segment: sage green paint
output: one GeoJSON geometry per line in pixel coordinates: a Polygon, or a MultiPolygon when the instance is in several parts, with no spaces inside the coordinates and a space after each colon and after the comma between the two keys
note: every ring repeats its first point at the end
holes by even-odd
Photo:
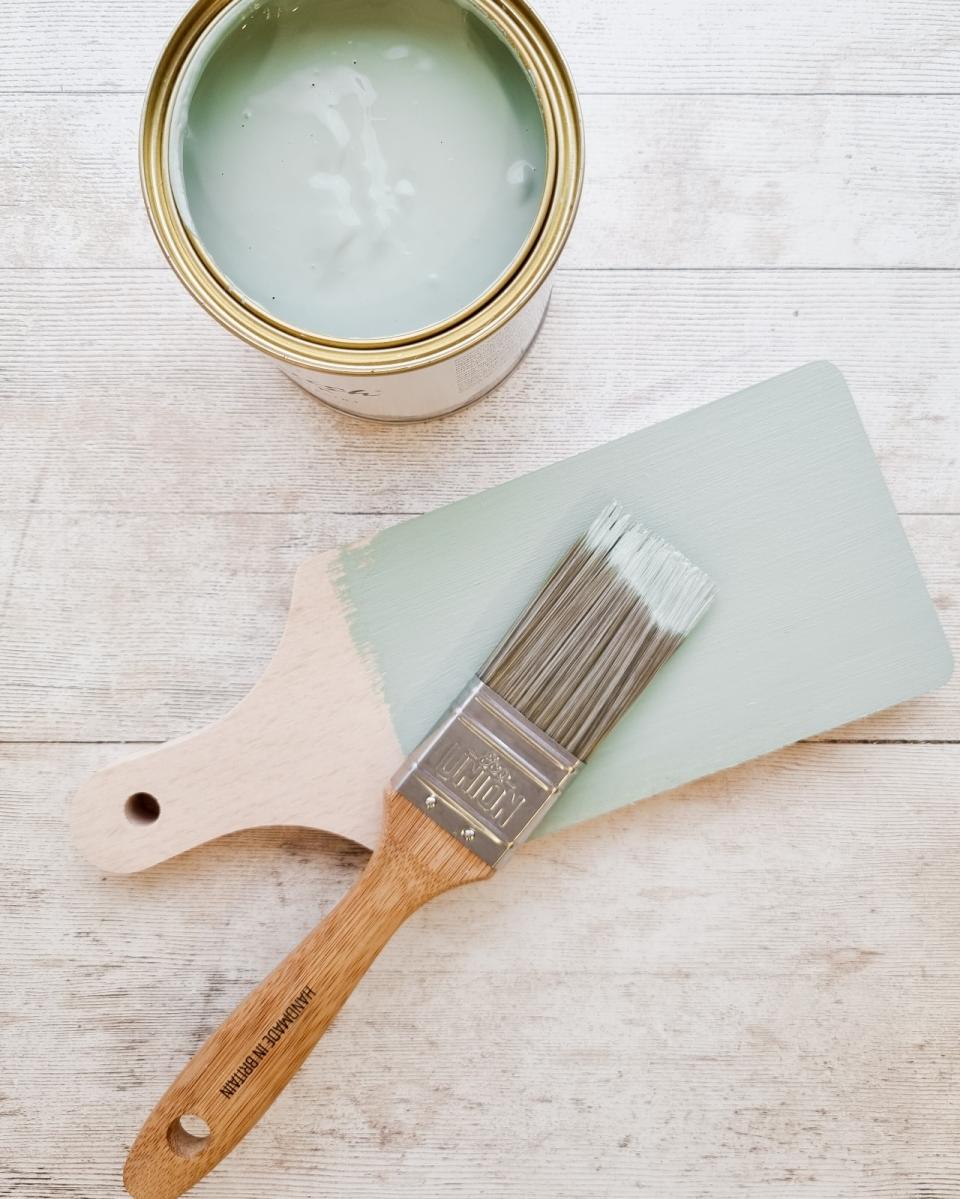
{"type": "Polygon", "coordinates": [[[401,743],[408,752],[431,727],[544,579],[555,559],[612,497],[703,567],[717,583],[718,598],[704,620],[600,748],[540,829],[559,828],[749,759],[918,695],[947,681],[953,667],[949,649],[845,382],[832,365],[816,363],[398,526],[341,555],[341,586],[358,644],[374,663],[401,743]]]}
{"type": "Polygon", "coordinates": [[[546,133],[534,86],[512,49],[466,0],[244,0],[229,6],[200,42],[177,90],[170,144],[171,178],[180,212],[223,275],[257,304],[287,323],[330,338],[365,340],[402,336],[450,318],[480,297],[510,267],[533,228],[545,187],[546,133]]]}

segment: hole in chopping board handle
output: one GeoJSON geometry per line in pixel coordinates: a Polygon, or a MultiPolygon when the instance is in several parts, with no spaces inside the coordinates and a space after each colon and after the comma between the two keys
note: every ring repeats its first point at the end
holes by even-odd
{"type": "Polygon", "coordinates": [[[173,1121],[168,1130],[167,1139],[172,1151],[182,1158],[192,1158],[202,1151],[210,1137],[210,1129],[206,1122],[200,1117],[194,1114],[186,1114],[173,1121]]]}
{"type": "Polygon", "coordinates": [[[137,792],[128,797],[125,804],[125,812],[128,820],[134,824],[144,825],[156,823],[160,816],[160,804],[154,796],[145,792],[137,792]]]}

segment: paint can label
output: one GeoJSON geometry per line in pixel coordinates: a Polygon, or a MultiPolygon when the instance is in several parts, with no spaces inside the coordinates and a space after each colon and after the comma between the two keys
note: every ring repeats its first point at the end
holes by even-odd
{"type": "Polygon", "coordinates": [[[348,376],[284,365],[280,369],[309,393],[330,406],[359,417],[387,422],[421,420],[448,414],[480,398],[506,378],[518,364],[532,343],[543,320],[550,297],[551,283],[548,279],[526,305],[497,331],[476,345],[445,361],[410,371],[364,376],[348,376]]]}

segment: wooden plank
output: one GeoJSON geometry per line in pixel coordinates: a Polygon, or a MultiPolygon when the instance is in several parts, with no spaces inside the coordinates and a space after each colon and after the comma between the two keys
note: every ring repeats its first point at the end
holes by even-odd
{"type": "Polygon", "coordinates": [[[276,646],[288,610],[293,572],[310,553],[355,539],[385,522],[376,518],[209,516],[187,521],[169,516],[131,515],[105,519],[83,515],[49,516],[33,514],[10,590],[4,627],[17,635],[6,638],[3,733],[6,740],[167,740],[174,726],[184,733],[207,721],[205,713],[223,714],[250,689],[276,646]],[[172,682],[175,696],[162,696],[172,682]]]}
{"type": "MultiPolygon", "coordinates": [[[[311,553],[364,536],[396,518],[388,516],[348,517],[316,513],[242,514],[33,513],[9,590],[5,628],[5,667],[0,680],[0,740],[161,741],[193,731],[225,714],[253,686],[275,649],[286,619],[294,569],[311,553]]],[[[954,648],[960,657],[960,517],[913,517],[905,524],[954,648]]],[[[941,691],[829,735],[840,739],[960,740],[960,678],[941,691]]]]}
{"type": "MultiPolygon", "coordinates": [[[[587,92],[590,176],[579,228],[542,339],[497,397],[451,420],[412,429],[367,429],[325,412],[197,310],[161,267],[135,191],[138,97],[6,96],[0,112],[0,263],[19,268],[0,273],[0,613],[0,736],[166,737],[222,712],[253,680],[277,638],[295,564],[307,555],[820,356],[844,368],[902,512],[960,513],[958,310],[956,198],[955,100],[615,99],[613,93],[960,93],[960,11],[955,0],[813,0],[785,15],[780,0],[613,0],[602,6],[538,0],[587,92]],[[702,272],[706,266],[936,267],[929,272],[702,272]],[[595,266],[684,267],[680,274],[593,272],[595,266]]],[[[958,746],[807,744],[532,846],[497,881],[429,907],[383,958],[259,1137],[240,1150],[207,1186],[225,1198],[257,1194],[539,1199],[768,1199],[788,1192],[809,1199],[942,1199],[960,1193],[956,1131],[958,746]]],[[[0,903],[9,915],[0,1014],[14,1045],[0,1103],[1,1192],[29,1199],[106,1199],[119,1193],[122,1158],[141,1120],[192,1047],[349,885],[364,859],[348,845],[286,829],[237,836],[135,879],[102,879],[67,846],[62,804],[83,778],[137,745],[0,745],[0,903]]],[[[0,9],[1,92],[139,91],[186,0],[161,0],[136,12],[103,0],[0,9]]],[[[940,514],[905,522],[955,647],[960,637],[958,521],[940,514]]],[[[834,736],[957,739],[958,684],[834,736]]]]}
{"type": "Polygon", "coordinates": [[[387,797],[383,838],[363,874],[338,905],[279,963],[195,1054],[147,1118],[125,1162],[124,1185],[136,1199],[176,1199],[208,1175],[266,1117],[358,985],[398,929],[429,902],[464,885],[489,880],[495,871],[473,849],[453,838],[426,813],[418,810],[395,790],[387,797]],[[201,1113],[207,1125],[202,1156],[189,1132],[179,1122],[183,1114],[201,1113]],[[255,1074],[240,1070],[233,1085],[224,1081],[262,1040],[264,1057],[254,1056],[255,1074]],[[276,1017],[277,1041],[268,1040],[272,1018],[276,1017]],[[171,1136],[174,1125],[181,1136],[171,1136]]]}
{"type": "MultiPolygon", "coordinates": [[[[954,0],[929,0],[908,6],[900,0],[809,0],[785,18],[780,0],[741,0],[735,5],[718,5],[710,0],[612,0],[603,4],[574,5],[565,0],[539,0],[536,6],[571,62],[579,87],[586,92],[956,92],[958,88],[960,18],[954,0]]],[[[138,91],[144,87],[164,42],[187,5],[184,0],[159,0],[138,10],[107,0],[81,5],[69,0],[56,0],[28,13],[9,5],[0,10],[0,43],[4,48],[4,71],[0,86],[5,91],[138,91]]]]}
{"type": "MultiPolygon", "coordinates": [[[[627,1198],[762,1199],[788,1192],[812,1199],[953,1195],[960,1177],[953,1099],[960,1081],[956,1055],[960,834],[953,785],[960,770],[960,747],[805,745],[533,844],[489,883],[436,900],[398,934],[269,1119],[207,1183],[211,1195],[358,1196],[491,1198],[519,1192],[533,1199],[627,1198]]],[[[11,1043],[3,1105],[7,1187],[21,1199],[115,1199],[124,1154],[143,1117],[189,1053],[225,1013],[345,890],[365,858],[346,844],[288,829],[241,835],[133,878],[103,878],[76,859],[64,839],[58,800],[118,747],[7,746],[0,779],[6,948],[0,1005],[11,1043]]]]}
{"type": "Polygon", "coordinates": [[[39,511],[174,512],[421,512],[763,380],[811,359],[828,357],[844,371],[901,512],[960,512],[960,408],[949,400],[960,391],[960,352],[953,315],[960,309],[960,275],[947,272],[561,273],[543,332],[526,360],[494,396],[447,420],[401,428],[367,426],[329,412],[279,373],[272,363],[231,338],[192,302],[168,272],[0,272],[0,323],[14,332],[0,343],[4,430],[0,443],[0,509],[25,509],[34,498],[39,511]]]}
{"type": "Polygon", "coordinates": [[[387,529],[344,550],[309,557],[297,570],[281,640],[253,689],[222,721],[95,776],[74,801],[70,816],[83,854],[106,870],[138,870],[215,836],[264,823],[308,825],[374,846],[382,817],[381,783],[434,723],[556,561],[611,495],[684,550],[714,579],[720,596],[702,636],[656,680],[656,694],[625,715],[591,773],[546,820],[553,829],[732,766],[940,688],[952,675],[953,658],[839,371],[822,361],[805,367],[453,505],[387,529]],[[124,805],[140,791],[156,797],[163,811],[159,824],[130,823],[124,805]]]}
{"type": "MultiPolygon", "coordinates": [[[[566,266],[583,268],[914,267],[960,267],[960,226],[956,219],[956,179],[960,169],[960,148],[952,132],[960,121],[960,97],[595,97],[584,98],[589,165],[582,210],[566,258],[566,266]]],[[[0,96],[0,118],[6,133],[0,148],[0,210],[3,214],[0,267],[108,267],[159,266],[162,260],[148,229],[138,187],[136,152],[140,99],[136,96],[0,96]]]]}

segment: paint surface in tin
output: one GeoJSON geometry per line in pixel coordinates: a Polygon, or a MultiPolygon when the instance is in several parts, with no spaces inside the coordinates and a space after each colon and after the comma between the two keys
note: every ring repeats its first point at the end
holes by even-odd
{"type": "Polygon", "coordinates": [[[211,258],[235,287],[281,321],[324,337],[361,340],[400,337],[450,318],[478,299],[509,268],[532,230],[543,195],[547,139],[536,93],[522,65],[497,32],[468,6],[449,0],[286,0],[231,5],[202,39],[177,93],[171,143],[171,176],[180,211],[211,258]]]}

